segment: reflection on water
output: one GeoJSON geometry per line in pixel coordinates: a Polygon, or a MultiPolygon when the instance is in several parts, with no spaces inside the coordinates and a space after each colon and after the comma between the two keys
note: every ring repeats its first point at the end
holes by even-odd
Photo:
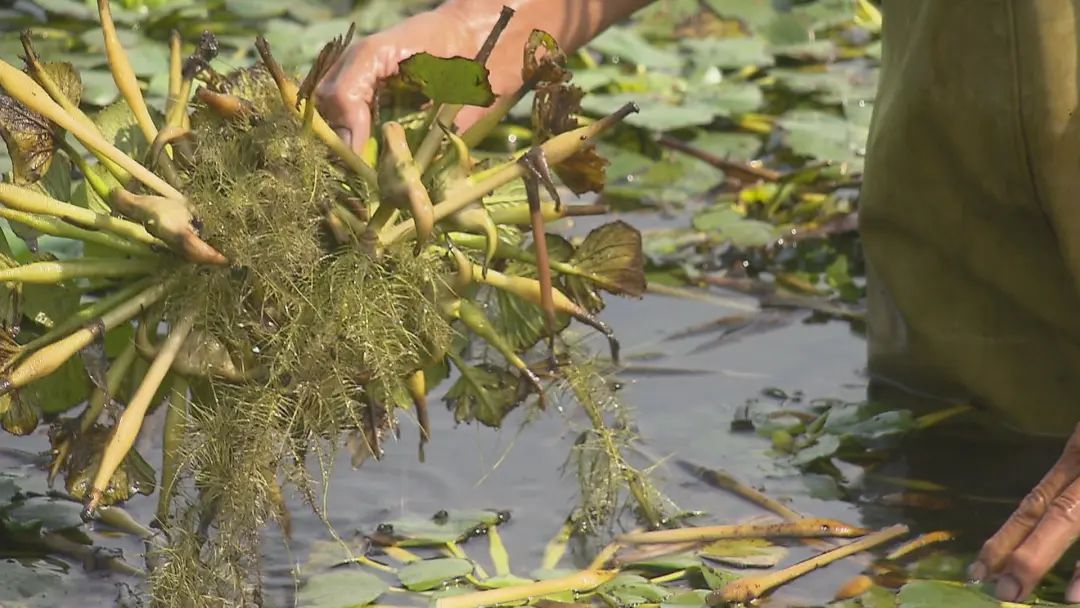
{"type": "MultiPolygon", "coordinates": [[[[619,334],[628,358],[647,354],[654,371],[625,375],[624,401],[634,407],[645,454],[658,460],[674,454],[697,464],[725,469],[802,512],[870,526],[909,522],[916,532],[946,527],[961,532],[956,546],[971,552],[1056,456],[1059,446],[1044,444],[1004,450],[1000,444],[961,443],[929,436],[909,441],[892,461],[880,464],[864,479],[857,467],[843,467],[853,493],[846,502],[828,498],[816,476],[784,474],[769,454],[770,442],[752,433],[733,433],[730,426],[738,408],[769,406],[761,391],[770,386],[789,392],[800,390],[809,398],[827,397],[855,401],[865,398],[864,343],[842,323],[809,324],[797,322],[714,349],[694,353],[697,340],[664,341],[665,336],[731,312],[706,303],[650,296],[641,302],[612,300],[606,316],[619,334]],[[934,500],[906,498],[896,479],[914,478],[947,486],[934,500]],[[705,373],[663,373],[661,369],[687,369],[705,373]]],[[[433,438],[426,448],[426,463],[417,461],[417,426],[405,422],[401,440],[389,443],[383,460],[353,472],[346,454],[335,463],[331,488],[323,497],[333,526],[344,538],[402,514],[430,515],[446,507],[511,509],[514,519],[501,529],[516,572],[527,573],[539,565],[544,545],[574,505],[577,489],[573,471],[562,469],[583,419],[575,410],[516,411],[501,431],[472,427],[453,428],[452,416],[438,408],[432,411],[433,438]]],[[[329,539],[324,524],[293,496],[293,538],[287,547],[274,529],[264,544],[268,605],[292,605],[295,568],[303,564],[313,542],[329,539]]],[[[753,506],[702,484],[671,463],[657,470],[661,487],[683,508],[705,510],[710,520],[730,522],[760,513],[753,506]]],[[[837,563],[782,590],[769,600],[768,606],[805,605],[827,601],[839,585],[862,569],[866,562],[856,559],[837,563]]],[[[60,597],[52,596],[40,605],[85,605],[89,596],[108,602],[117,595],[111,579],[70,567],[60,597]]],[[[26,439],[1,438],[0,446],[36,451],[47,446],[43,434],[26,439]]],[[[155,498],[137,497],[127,507],[145,522],[151,517],[155,498]]],[[[138,544],[112,537],[105,544],[122,547],[130,557],[138,555],[138,544]]],[[[9,455],[0,458],[3,470],[30,470],[9,455]]],[[[785,560],[791,563],[809,555],[810,549],[795,548],[785,560]]],[[[577,561],[585,561],[590,547],[577,547],[577,561]]],[[[54,562],[41,562],[39,568],[56,570],[54,562]]],[[[22,567],[1,561],[0,568],[22,567]]]]}

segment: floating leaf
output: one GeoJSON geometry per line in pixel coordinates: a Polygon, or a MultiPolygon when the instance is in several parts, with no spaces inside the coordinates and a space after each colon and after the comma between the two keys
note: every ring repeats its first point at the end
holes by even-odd
{"type": "Polygon", "coordinates": [[[4,526],[10,529],[17,526],[21,535],[28,534],[35,536],[43,533],[66,530],[81,527],[84,523],[81,518],[82,505],[77,502],[58,498],[38,497],[32,497],[25,500],[16,502],[13,507],[1,510],[4,526]]]}
{"type": "Polygon", "coordinates": [[[743,567],[772,568],[788,553],[786,548],[773,544],[765,539],[752,539],[727,539],[713,542],[699,550],[699,556],[730,566],[743,567]]]}
{"type": "Polygon", "coordinates": [[[488,70],[482,65],[471,59],[461,57],[443,58],[423,52],[410,57],[399,64],[400,73],[406,81],[418,87],[427,98],[440,103],[480,106],[488,106],[495,100],[488,77],[488,70]]]}
{"type": "Polygon", "coordinates": [[[506,415],[519,404],[524,395],[518,378],[505,369],[485,364],[480,366],[458,363],[458,368],[461,376],[445,395],[444,400],[453,411],[456,422],[469,422],[476,420],[489,427],[498,428],[506,415]]]}
{"type": "Polygon", "coordinates": [[[299,591],[297,598],[298,606],[302,608],[359,608],[372,603],[389,589],[389,584],[370,572],[357,568],[349,567],[311,576],[299,591]]]}
{"type": "Polygon", "coordinates": [[[437,558],[413,562],[401,567],[398,572],[398,577],[403,586],[412,591],[425,591],[437,588],[448,582],[472,573],[473,565],[469,560],[457,558],[437,558]]]}
{"type": "Polygon", "coordinates": [[[730,240],[736,247],[758,247],[767,245],[776,240],[779,231],[777,227],[770,223],[746,218],[729,206],[722,206],[707,211],[694,217],[692,223],[695,228],[704,232],[714,233],[720,239],[730,240]]]}
{"type": "Polygon", "coordinates": [[[620,574],[596,589],[596,593],[615,599],[615,605],[628,606],[646,603],[658,603],[667,600],[671,595],[671,591],[655,584],[650,583],[647,579],[641,576],[632,574],[620,574]]]}
{"type": "Polygon", "coordinates": [[[724,69],[735,69],[749,66],[764,67],[773,65],[775,61],[773,56],[769,51],[765,40],[756,36],[746,37],[714,38],[692,38],[681,41],[681,45],[690,52],[696,63],[709,65],[724,69]]]}
{"type": "Polygon", "coordinates": [[[440,546],[450,542],[459,542],[475,532],[504,521],[505,513],[486,510],[475,511],[469,510],[448,510],[439,512],[434,518],[406,517],[386,522],[380,530],[391,537],[401,546],[440,546]]]}
{"type": "Polygon", "coordinates": [[[615,26],[610,28],[589,43],[589,47],[606,55],[624,60],[643,67],[663,70],[674,71],[679,69],[683,63],[682,59],[675,53],[657,47],[651,44],[631,28],[615,26]]]}
{"type": "Polygon", "coordinates": [[[977,588],[961,584],[941,581],[913,581],[903,586],[898,593],[899,608],[937,608],[947,606],[951,608],[1000,608],[1002,604],[977,588]]]}
{"type": "Polygon", "coordinates": [[[582,101],[582,107],[591,114],[600,115],[608,115],[628,103],[633,102],[638,104],[640,111],[627,117],[624,122],[637,126],[658,131],[674,130],[694,126],[706,125],[712,122],[718,111],[717,107],[709,104],[690,101],[678,104],[659,98],[638,93],[618,93],[616,94],[596,94],[585,97],[582,101]]]}
{"type": "Polygon", "coordinates": [[[825,434],[818,437],[815,443],[798,451],[792,460],[792,464],[796,466],[806,466],[818,460],[832,457],[840,447],[840,438],[834,435],[825,434]]]}

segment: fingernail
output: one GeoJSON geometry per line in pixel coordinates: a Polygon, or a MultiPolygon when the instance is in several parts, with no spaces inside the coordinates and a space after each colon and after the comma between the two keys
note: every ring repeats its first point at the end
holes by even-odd
{"type": "Polygon", "coordinates": [[[988,575],[987,567],[980,561],[976,561],[969,567],[967,575],[969,582],[978,583],[982,581],[988,575]]]}
{"type": "Polygon", "coordinates": [[[351,146],[351,130],[347,128],[342,127],[338,127],[333,130],[338,136],[347,146],[351,146]]]}
{"type": "Polygon", "coordinates": [[[1000,601],[1016,602],[1020,600],[1021,587],[1016,578],[1011,575],[1002,575],[998,581],[995,591],[995,595],[1000,601]]]}

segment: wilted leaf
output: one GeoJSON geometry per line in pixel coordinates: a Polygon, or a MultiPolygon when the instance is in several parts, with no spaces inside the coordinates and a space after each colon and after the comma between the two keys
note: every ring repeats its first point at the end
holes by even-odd
{"type": "Polygon", "coordinates": [[[574,265],[587,272],[598,286],[612,293],[641,298],[646,288],[641,233],[626,222],[619,220],[601,226],[591,231],[575,252],[570,261],[574,265]]]}
{"type": "Polygon", "coordinates": [[[553,36],[541,30],[533,29],[527,41],[524,50],[522,76],[523,82],[532,81],[550,83],[560,83],[566,81],[570,74],[565,68],[566,58],[565,54],[559,47],[553,36]]]}
{"type": "Polygon", "coordinates": [[[524,395],[518,378],[505,369],[489,365],[474,366],[456,361],[461,376],[445,395],[444,400],[453,411],[456,422],[469,422],[476,420],[487,426],[498,428],[506,415],[519,404],[524,395]]]}
{"type": "Polygon", "coordinates": [[[441,586],[445,583],[469,574],[473,571],[473,566],[470,561],[458,558],[438,558],[412,562],[400,568],[398,572],[398,577],[403,586],[412,591],[427,591],[441,586]]]}
{"type": "MultiPolygon", "coordinates": [[[[85,499],[90,489],[93,478],[97,471],[104,446],[111,436],[111,429],[100,426],[96,426],[80,436],[78,441],[74,442],[66,469],[65,487],[72,496],[80,500],[85,499]]],[[[151,495],[155,487],[156,474],[152,467],[134,449],[129,451],[103,492],[103,504],[108,505],[125,501],[137,493],[151,495]]]]}
{"type": "Polygon", "coordinates": [[[699,550],[699,555],[708,559],[731,566],[743,567],[772,568],[788,553],[786,548],[776,545],[764,539],[728,539],[714,542],[699,550]]]}
{"type": "Polygon", "coordinates": [[[471,59],[461,57],[443,58],[423,52],[414,55],[401,62],[399,66],[400,73],[406,81],[417,86],[426,97],[440,103],[480,106],[488,106],[495,100],[488,77],[488,70],[482,65],[471,59]]]}
{"type": "MultiPolygon", "coordinates": [[[[541,87],[536,90],[533,101],[532,122],[538,141],[542,142],[554,136],[579,127],[577,116],[581,110],[582,89],[559,83],[553,83],[541,87]]],[[[586,192],[599,192],[605,186],[605,169],[608,163],[599,153],[593,145],[576,153],[553,167],[565,185],[576,194],[582,194],[586,192]]]]}
{"type": "Polygon", "coordinates": [[[389,584],[370,572],[357,568],[343,568],[315,575],[308,579],[298,593],[297,602],[301,608],[358,608],[370,604],[389,589],[389,584]]]}
{"type": "Polygon", "coordinates": [[[40,419],[40,411],[33,403],[16,392],[12,392],[5,411],[0,419],[0,426],[6,431],[14,435],[23,436],[30,434],[36,429],[40,419]]]}
{"type": "Polygon", "coordinates": [[[53,125],[42,116],[30,110],[11,97],[0,93],[0,136],[5,142],[12,165],[13,176],[16,184],[27,184],[37,182],[47,171],[58,144],[53,125]]]}

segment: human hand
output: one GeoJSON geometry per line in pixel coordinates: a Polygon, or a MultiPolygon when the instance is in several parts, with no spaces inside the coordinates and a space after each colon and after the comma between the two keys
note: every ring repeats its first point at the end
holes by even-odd
{"type": "MultiPolygon", "coordinates": [[[[356,152],[362,151],[371,131],[371,105],[377,83],[395,74],[401,61],[419,52],[427,52],[440,57],[474,57],[498,15],[468,15],[454,8],[452,4],[445,4],[434,10],[416,15],[387,30],[368,36],[353,43],[330,69],[317,88],[315,94],[317,106],[325,119],[356,152]]],[[[512,92],[520,85],[523,41],[506,40],[512,33],[507,31],[487,62],[493,91],[498,95],[512,92]]],[[[464,107],[455,121],[459,128],[467,128],[483,114],[486,108],[464,107]]]]}
{"type": "MultiPolygon", "coordinates": [[[[975,581],[997,576],[995,595],[1002,601],[1017,602],[1029,595],[1042,578],[1080,536],[1080,424],[1069,439],[1060,457],[1051,469],[1024,499],[1002,527],[985,543],[969,571],[969,577],[975,581]]],[[[1067,588],[1066,601],[1071,603],[1080,602],[1080,563],[1067,588]]]]}

